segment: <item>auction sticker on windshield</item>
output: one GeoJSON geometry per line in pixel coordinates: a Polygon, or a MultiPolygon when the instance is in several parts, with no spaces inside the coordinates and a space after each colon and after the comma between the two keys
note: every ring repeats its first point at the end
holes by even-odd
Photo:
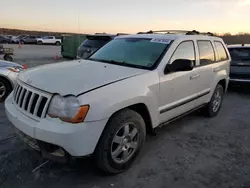
{"type": "Polygon", "coordinates": [[[149,42],[160,43],[164,44],[168,44],[172,41],[171,40],[167,39],[153,39],[149,42]]]}

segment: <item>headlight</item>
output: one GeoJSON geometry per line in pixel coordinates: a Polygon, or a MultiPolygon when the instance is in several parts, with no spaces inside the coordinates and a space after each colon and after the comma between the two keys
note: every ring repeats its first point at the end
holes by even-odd
{"type": "Polygon", "coordinates": [[[48,110],[48,115],[53,118],[59,118],[63,121],[73,123],[78,123],[83,122],[87,114],[89,109],[89,105],[85,105],[81,106],[80,105],[77,98],[74,96],[63,97],[59,95],[55,95],[52,99],[48,110]]]}
{"type": "Polygon", "coordinates": [[[9,67],[8,69],[9,71],[18,73],[23,70],[25,70],[23,68],[19,67],[9,67]]]}

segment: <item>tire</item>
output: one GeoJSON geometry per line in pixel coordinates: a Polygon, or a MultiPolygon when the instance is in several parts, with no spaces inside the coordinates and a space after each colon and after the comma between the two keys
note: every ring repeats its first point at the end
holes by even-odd
{"type": "Polygon", "coordinates": [[[57,46],[61,45],[62,44],[58,41],[54,44],[57,46]]]}
{"type": "Polygon", "coordinates": [[[42,45],[44,43],[42,41],[38,41],[37,43],[38,45],[42,45]]]}
{"type": "Polygon", "coordinates": [[[2,78],[0,78],[0,102],[5,100],[7,97],[12,91],[12,85],[6,80],[2,78]]]}
{"type": "Polygon", "coordinates": [[[9,62],[13,61],[13,58],[9,55],[4,55],[3,59],[4,57],[4,60],[9,61],[11,61],[9,62]]]}
{"type": "Polygon", "coordinates": [[[203,112],[206,117],[210,117],[211,118],[217,116],[221,108],[223,100],[224,94],[224,89],[222,85],[218,84],[215,89],[210,101],[203,109],[203,112]]]}
{"type": "Polygon", "coordinates": [[[108,122],[105,128],[99,141],[95,151],[94,156],[97,166],[105,172],[109,174],[115,174],[120,173],[130,168],[132,164],[140,152],[144,144],[146,136],[146,128],[145,123],[142,117],[138,113],[134,111],[129,109],[125,109],[115,114],[108,122]],[[123,160],[120,158],[126,157],[126,153],[128,157],[123,160]]]}

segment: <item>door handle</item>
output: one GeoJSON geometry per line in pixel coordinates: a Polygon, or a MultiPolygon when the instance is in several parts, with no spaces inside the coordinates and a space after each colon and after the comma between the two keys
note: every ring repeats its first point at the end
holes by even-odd
{"type": "Polygon", "coordinates": [[[220,70],[220,68],[218,67],[216,68],[215,69],[214,67],[213,72],[219,72],[220,70]]]}
{"type": "Polygon", "coordinates": [[[190,76],[190,80],[196,79],[201,76],[198,74],[196,75],[190,76]]]}

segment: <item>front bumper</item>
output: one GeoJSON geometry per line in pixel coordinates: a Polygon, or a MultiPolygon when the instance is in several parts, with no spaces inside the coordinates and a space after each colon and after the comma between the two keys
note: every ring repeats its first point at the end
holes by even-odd
{"type": "Polygon", "coordinates": [[[62,148],[73,157],[79,157],[89,155],[93,153],[100,137],[108,119],[92,122],[86,122],[79,124],[72,124],[63,122],[58,119],[46,118],[39,121],[32,119],[25,115],[16,108],[12,101],[13,93],[11,93],[5,102],[5,109],[7,117],[14,126],[18,130],[32,138],[38,141],[42,141],[48,143],[58,146],[62,148]]]}

